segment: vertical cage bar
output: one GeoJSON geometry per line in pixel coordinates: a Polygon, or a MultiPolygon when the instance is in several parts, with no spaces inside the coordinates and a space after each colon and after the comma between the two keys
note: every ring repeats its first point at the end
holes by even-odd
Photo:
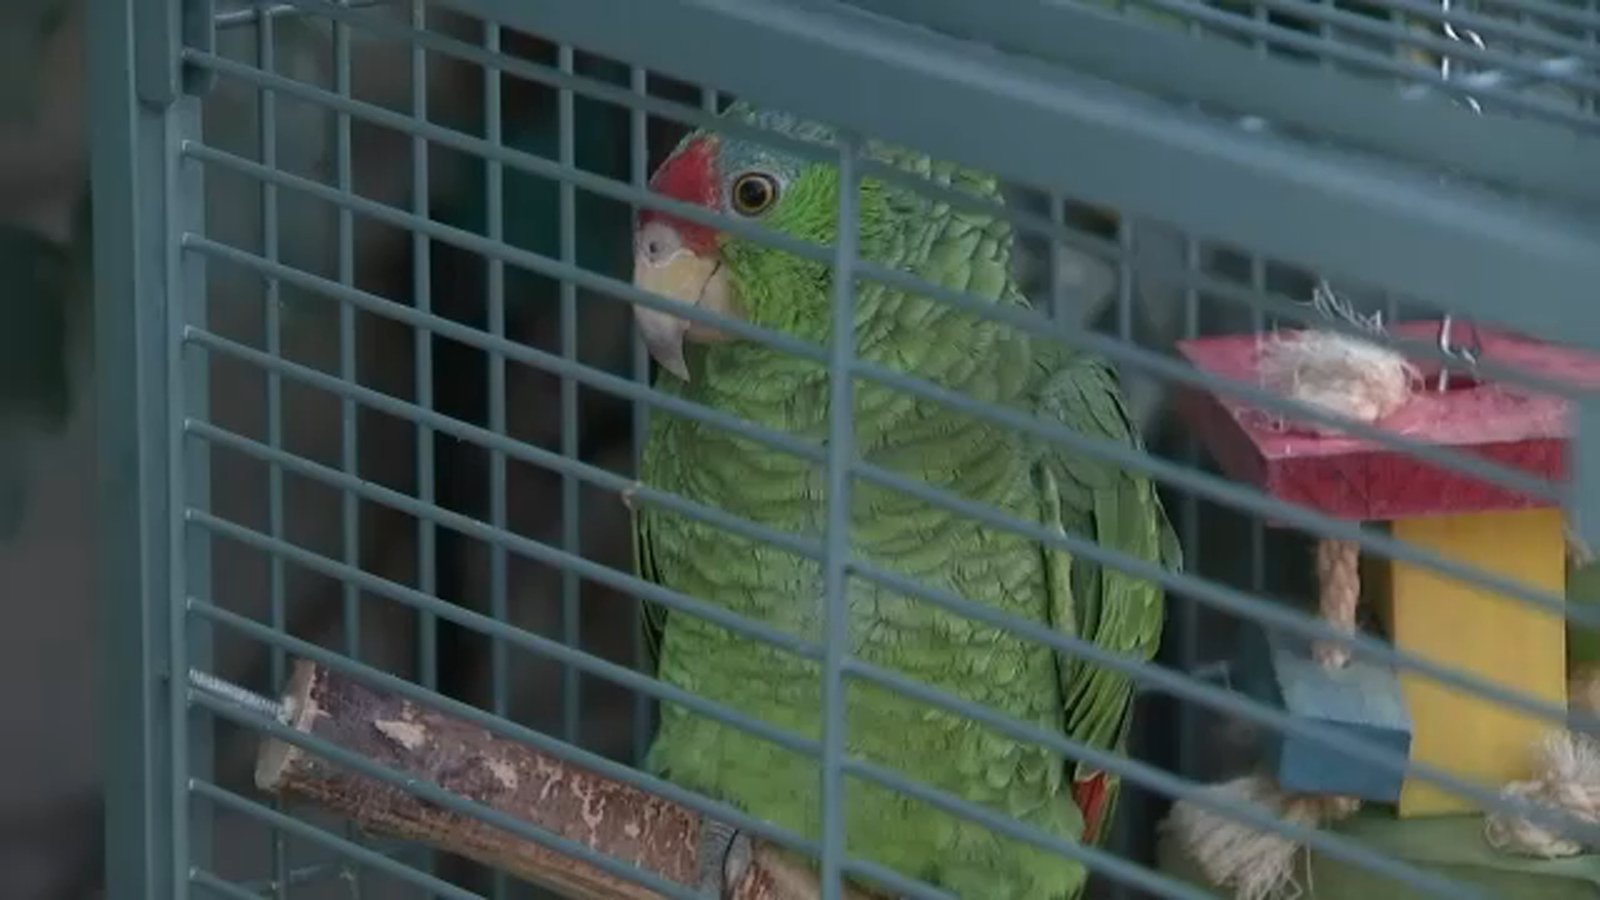
{"type": "MultiPolygon", "coordinates": [[[[1199,245],[1192,235],[1184,234],[1184,267],[1188,277],[1183,292],[1184,314],[1183,333],[1186,340],[1199,336],[1199,296],[1194,277],[1200,273],[1202,264],[1199,245]]],[[[1201,643],[1200,632],[1201,618],[1196,601],[1183,597],[1177,610],[1181,642],[1179,652],[1181,670],[1194,673],[1200,667],[1201,643]]],[[[1179,707],[1178,773],[1191,778],[1199,777],[1195,746],[1201,732],[1199,711],[1193,702],[1185,701],[1179,707]]],[[[1199,498],[1191,492],[1185,492],[1181,499],[1179,530],[1181,545],[1188,558],[1196,558],[1201,534],[1199,498]]],[[[1196,470],[1201,468],[1203,458],[1199,442],[1191,430],[1185,429],[1182,451],[1184,464],[1196,470]]]]}
{"type": "Polygon", "coordinates": [[[1133,303],[1134,287],[1137,271],[1133,262],[1135,247],[1135,226],[1124,212],[1118,216],[1118,241],[1121,252],[1121,261],[1119,265],[1119,274],[1117,316],[1117,333],[1121,340],[1131,342],[1133,338],[1133,303]]]}
{"type": "Polygon", "coordinates": [[[1575,414],[1577,435],[1570,453],[1572,457],[1569,496],[1566,512],[1578,538],[1592,547],[1600,542],[1600,491],[1600,395],[1590,389],[1577,398],[1575,414]]]}
{"type": "Polygon", "coordinates": [[[100,496],[99,557],[104,650],[103,683],[106,740],[123,751],[108,755],[106,786],[108,899],[119,900],[168,895],[172,890],[170,803],[167,797],[173,737],[163,728],[169,699],[156,674],[170,668],[165,619],[170,576],[166,558],[165,434],[166,397],[161,376],[162,316],[161,271],[148,258],[161,258],[163,198],[159,197],[164,129],[163,112],[135,102],[131,87],[119,90],[134,62],[134,29],[132,1],[91,0],[91,15],[101,26],[89,30],[89,63],[95,112],[90,121],[95,244],[95,300],[100,496]]]}
{"type": "MultiPolygon", "coordinates": [[[[1050,314],[1058,327],[1065,329],[1078,323],[1074,322],[1069,325],[1069,300],[1061,273],[1065,248],[1062,240],[1052,236],[1049,240],[1047,263],[1049,270],[1047,281],[1050,292],[1050,314]]],[[[1066,221],[1065,197],[1059,191],[1051,191],[1048,195],[1050,222],[1058,227],[1065,227],[1066,221]]]]}
{"type": "MultiPolygon", "coordinates": [[[[1583,92],[1583,100],[1582,109],[1589,115],[1594,116],[1600,108],[1600,91],[1588,90],[1583,92]]],[[[1600,58],[1600,27],[1591,27],[1588,31],[1588,40],[1591,45],[1591,58],[1600,58]]],[[[1600,12],[1600,0],[1588,0],[1586,8],[1591,17],[1600,12]]]]}
{"type": "MultiPolygon", "coordinates": [[[[1265,525],[1259,516],[1252,516],[1250,522],[1250,588],[1258,594],[1264,590],[1266,577],[1265,560],[1265,525]]],[[[1250,282],[1252,290],[1257,297],[1264,294],[1266,286],[1266,270],[1264,261],[1259,255],[1251,255],[1250,260],[1250,282]]],[[[1251,304],[1252,333],[1261,335],[1268,327],[1265,311],[1260,305],[1251,304]]]]}
{"type": "Polygon", "coordinates": [[[821,795],[821,900],[839,900],[842,894],[842,871],[846,845],[841,772],[846,724],[844,672],[849,656],[846,592],[849,559],[850,501],[849,490],[853,456],[853,389],[851,373],[854,363],[853,298],[858,233],[857,206],[857,137],[853,134],[840,134],[838,233],[834,264],[831,345],[829,375],[827,473],[827,515],[824,558],[825,626],[822,693],[823,706],[821,795]]]}
{"type": "MultiPolygon", "coordinates": [[[[1320,44],[1326,47],[1331,43],[1330,26],[1326,19],[1319,19],[1314,26],[1320,44]]],[[[1318,65],[1325,69],[1333,67],[1331,57],[1325,53],[1320,53],[1317,58],[1318,65]]],[[[1334,0],[1318,0],[1319,5],[1323,7],[1323,13],[1330,13],[1336,10],[1337,6],[1334,0]]]]}
{"type": "MultiPolygon", "coordinates": [[[[351,384],[359,382],[357,367],[357,330],[354,307],[347,302],[341,302],[339,308],[339,370],[341,379],[351,384]]],[[[338,280],[341,286],[353,287],[355,283],[354,211],[342,204],[337,211],[337,252],[338,280]]],[[[359,408],[351,397],[341,397],[341,468],[346,475],[356,476],[359,468],[359,408]]],[[[336,185],[341,194],[353,194],[352,123],[349,113],[341,110],[336,113],[336,185]]],[[[342,549],[344,563],[360,569],[359,498],[350,490],[341,493],[342,549]]],[[[336,95],[347,100],[352,96],[350,27],[342,22],[334,22],[333,28],[336,95]]],[[[343,625],[345,653],[355,660],[361,656],[359,590],[347,579],[342,585],[343,625]]]]}
{"type": "MultiPolygon", "coordinates": [[[[438,629],[435,614],[419,609],[417,639],[419,682],[430,690],[437,686],[438,629]]],[[[416,404],[425,410],[433,410],[433,372],[432,333],[425,328],[413,327],[416,404]]],[[[419,230],[412,231],[412,288],[417,309],[424,314],[432,313],[430,238],[419,230]]],[[[413,422],[416,433],[416,478],[418,499],[427,505],[435,501],[435,445],[432,427],[413,422]]],[[[411,205],[413,214],[425,220],[430,217],[429,147],[426,137],[414,135],[412,141],[411,205]]],[[[435,523],[427,517],[417,517],[417,589],[429,594],[436,593],[437,540],[435,523]]],[[[413,118],[419,123],[428,121],[427,52],[421,44],[414,44],[411,55],[411,106],[413,118]]],[[[419,33],[427,30],[427,0],[410,0],[410,26],[419,33]]],[[[423,854],[419,865],[430,874],[436,869],[436,855],[430,850],[423,854]]]]}
{"type": "MultiPolygon", "coordinates": [[[[267,86],[258,90],[258,152],[262,166],[271,171],[277,170],[277,92],[267,86]]],[[[263,179],[259,184],[261,244],[263,257],[274,264],[279,260],[279,217],[277,184],[263,179]]],[[[264,276],[263,295],[264,337],[266,352],[275,359],[281,356],[282,327],[281,316],[281,282],[273,276],[264,276]]],[[[266,434],[268,446],[275,450],[282,449],[282,384],[280,372],[270,370],[265,373],[266,434]]],[[[257,64],[263,72],[275,73],[275,20],[264,5],[258,7],[255,25],[257,64]]],[[[281,465],[268,461],[268,530],[274,540],[283,537],[283,473],[281,465]]],[[[285,629],[284,561],[274,554],[269,561],[270,622],[276,631],[285,629]]],[[[285,653],[276,647],[270,651],[272,684],[282,684],[285,653]]]]}
{"type": "Polygon", "coordinates": [[[172,586],[168,555],[167,455],[169,400],[165,387],[166,308],[164,302],[167,108],[136,100],[136,41],[170,25],[171,8],[120,0],[88,0],[86,38],[91,110],[89,118],[94,254],[94,321],[98,500],[97,555],[101,656],[102,733],[107,746],[105,777],[106,851],[106,900],[138,900],[175,894],[177,840],[173,826],[174,735],[167,730],[173,696],[161,676],[172,672],[168,625],[172,586]]]}
{"type": "MultiPolygon", "coordinates": [[[[1266,272],[1264,260],[1260,257],[1252,255],[1249,259],[1249,277],[1252,291],[1259,293],[1264,291],[1266,282],[1266,272]]],[[[1251,303],[1250,307],[1251,325],[1253,333],[1261,333],[1267,331],[1268,323],[1264,307],[1251,303]]]]}
{"type": "MultiPolygon", "coordinates": [[[[354,570],[361,571],[360,502],[355,492],[341,490],[341,560],[354,570]]],[[[341,471],[355,478],[359,469],[359,408],[352,397],[340,396],[341,471]]],[[[339,373],[343,382],[358,384],[357,357],[357,327],[354,308],[348,301],[339,302],[339,373]]],[[[360,591],[352,580],[344,579],[341,584],[343,650],[352,661],[361,659],[360,591]]],[[[342,109],[335,114],[335,184],[342,194],[353,194],[352,127],[350,114],[342,109]]],[[[340,286],[355,286],[354,211],[343,204],[337,209],[337,275],[340,286]]],[[[352,96],[350,27],[345,22],[333,22],[335,94],[346,99],[352,96]]],[[[365,868],[355,866],[348,881],[352,900],[359,900],[365,892],[365,868]]],[[[345,837],[355,843],[364,840],[353,822],[346,822],[343,829],[345,837]]]]}
{"type": "MultiPolygon", "coordinates": [[[[415,364],[415,390],[419,407],[431,411],[433,407],[433,374],[432,333],[422,327],[413,329],[415,364]]],[[[429,149],[426,137],[415,135],[412,141],[412,164],[411,203],[413,213],[424,220],[430,217],[429,149]]],[[[425,314],[432,313],[430,240],[426,234],[415,230],[412,241],[413,289],[418,310],[425,314]]],[[[417,423],[416,471],[418,498],[423,503],[433,504],[435,491],[434,436],[431,427],[417,423]]],[[[418,537],[417,579],[420,591],[436,593],[436,528],[431,520],[417,518],[418,537]]],[[[432,689],[437,684],[437,620],[433,614],[419,611],[419,654],[420,682],[432,689]]],[[[420,44],[413,47],[411,58],[412,96],[413,117],[420,123],[428,120],[426,51],[420,44]]],[[[427,9],[425,0],[411,0],[411,27],[422,32],[427,29],[427,9]]]]}
{"type": "MultiPolygon", "coordinates": [[[[268,171],[277,170],[277,96],[275,90],[262,86],[257,93],[257,129],[259,160],[268,171]]],[[[259,185],[261,244],[263,257],[271,262],[279,261],[279,217],[277,185],[264,179],[259,185]]],[[[263,286],[264,337],[266,352],[276,360],[282,353],[281,281],[266,275],[263,286]]],[[[266,439],[273,451],[282,449],[282,382],[280,373],[271,369],[265,373],[266,439]]],[[[268,561],[269,622],[275,631],[286,631],[285,586],[285,562],[279,554],[270,554],[268,561]]],[[[270,459],[267,463],[267,504],[268,532],[273,539],[282,539],[284,523],[283,468],[270,459]]],[[[264,3],[256,7],[255,27],[257,66],[266,73],[275,73],[275,18],[264,3]]],[[[270,852],[275,896],[281,900],[288,896],[289,868],[286,837],[281,829],[270,829],[270,852]]],[[[281,647],[269,647],[271,685],[284,684],[285,654],[281,647]]],[[[282,810],[281,802],[274,798],[274,808],[282,810]]]]}
{"type": "MultiPolygon", "coordinates": [[[[190,324],[204,329],[208,323],[206,260],[201,254],[182,252],[186,234],[204,234],[205,189],[202,163],[177,152],[182,142],[202,138],[200,100],[190,96],[179,100],[169,121],[175,136],[167,151],[168,231],[168,389],[174,414],[167,424],[171,431],[168,474],[171,565],[174,578],[170,612],[173,652],[168,676],[173,690],[172,740],[179,751],[173,758],[175,871],[185,873],[210,866],[214,829],[209,805],[199,803],[189,792],[193,779],[212,779],[214,719],[207,712],[190,707],[188,673],[193,666],[209,671],[213,665],[211,624],[185,614],[190,595],[213,596],[209,531],[187,526],[186,510],[211,508],[210,444],[195,437],[184,438],[185,416],[210,420],[209,356],[184,342],[184,329],[190,324]]],[[[174,900],[185,900],[190,895],[188,878],[175,883],[174,900]]]]}
{"type": "MultiPolygon", "coordinates": [[[[642,189],[647,186],[648,148],[648,118],[642,107],[636,106],[630,109],[630,181],[635,188],[642,189]]],[[[652,698],[636,690],[633,694],[633,762],[642,764],[648,750],[651,735],[652,713],[652,698]]],[[[648,406],[635,399],[630,402],[632,429],[632,463],[635,474],[641,471],[643,449],[649,432],[648,406]]],[[[649,672],[651,668],[646,634],[647,622],[644,612],[644,603],[642,599],[636,601],[637,623],[634,632],[634,654],[636,664],[640,671],[649,672]]],[[[649,384],[650,360],[643,340],[637,329],[631,329],[631,369],[634,380],[645,385],[649,384]]],[[[648,96],[648,73],[643,67],[630,67],[630,89],[641,102],[648,96]]],[[[637,221],[640,209],[636,203],[632,211],[633,221],[637,221]]]]}
{"type": "MultiPolygon", "coordinates": [[[[560,381],[561,451],[565,458],[576,461],[579,456],[579,431],[580,423],[576,380],[563,376],[560,381]]],[[[576,284],[563,278],[559,290],[560,353],[563,359],[578,361],[578,328],[576,304],[576,284]]],[[[579,585],[576,572],[564,567],[561,574],[561,614],[563,642],[576,650],[580,646],[579,585]]],[[[562,737],[576,743],[579,736],[581,675],[572,665],[564,665],[562,672],[562,737]]],[[[575,185],[563,178],[559,187],[560,260],[571,266],[576,260],[575,185]]],[[[579,536],[578,482],[570,472],[562,472],[562,549],[569,553],[580,553],[579,536]]],[[[558,94],[558,160],[568,170],[575,165],[575,116],[573,91],[564,87],[558,94]]],[[[573,49],[566,44],[558,48],[558,68],[563,75],[571,76],[574,69],[573,49]]]]}
{"type": "MultiPolygon", "coordinates": [[[[358,382],[357,359],[357,330],[354,306],[342,301],[339,307],[339,371],[341,380],[353,384],[358,382]]],[[[359,408],[353,398],[341,396],[341,468],[346,475],[357,476],[359,467],[359,408]]],[[[341,493],[342,544],[343,562],[356,569],[360,569],[360,503],[355,493],[347,490],[341,493]]],[[[337,211],[338,279],[341,286],[353,287],[355,282],[354,212],[342,204],[337,211]]],[[[336,185],[341,194],[353,194],[352,125],[349,112],[339,111],[336,115],[336,185]]],[[[354,660],[361,656],[360,594],[353,582],[345,580],[342,585],[344,652],[354,660]]],[[[335,94],[347,100],[351,95],[351,51],[349,26],[342,22],[334,22],[335,94]]]]}
{"type": "MultiPolygon", "coordinates": [[[[495,242],[504,240],[503,166],[496,158],[485,159],[485,195],[487,237],[495,242]]],[[[491,349],[488,369],[489,427],[498,435],[506,432],[506,363],[503,353],[491,349]]],[[[490,333],[497,338],[504,336],[506,329],[505,296],[505,264],[499,257],[488,257],[487,262],[488,322],[490,333]]],[[[484,66],[484,83],[486,140],[498,148],[503,140],[501,108],[501,71],[493,66],[484,66]]],[[[503,450],[490,449],[490,520],[495,529],[505,529],[507,519],[506,486],[506,459],[503,450]]],[[[502,546],[494,544],[491,548],[490,569],[491,613],[497,620],[508,621],[507,554],[502,546]]],[[[507,647],[498,635],[491,639],[492,703],[495,714],[505,715],[507,710],[507,647]]],[[[499,54],[501,38],[500,25],[486,20],[484,42],[488,52],[499,54]]]]}
{"type": "MultiPolygon", "coordinates": [[[[497,158],[485,159],[485,181],[486,237],[497,242],[504,240],[504,212],[503,165],[497,158]]],[[[489,350],[488,395],[489,427],[495,434],[507,433],[506,359],[499,350],[489,350]]],[[[496,65],[486,64],[483,70],[485,138],[493,147],[499,148],[503,140],[502,73],[496,65]]],[[[496,621],[509,622],[508,551],[498,543],[489,546],[490,613],[496,621]]],[[[488,324],[491,335],[501,339],[506,334],[505,263],[497,257],[487,258],[488,324]]],[[[507,645],[499,635],[492,635],[490,653],[492,709],[499,716],[509,715],[509,661],[507,645]]],[[[507,459],[502,449],[490,449],[490,522],[497,531],[507,528],[507,459]]],[[[501,53],[501,30],[498,22],[486,19],[483,24],[485,50],[497,56],[501,53]]],[[[491,895],[498,900],[508,895],[509,881],[505,873],[496,869],[492,877],[491,895]]]]}

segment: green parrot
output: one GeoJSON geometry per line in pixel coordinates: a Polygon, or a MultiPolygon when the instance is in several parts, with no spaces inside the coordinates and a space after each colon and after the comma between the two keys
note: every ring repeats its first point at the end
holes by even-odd
{"type": "MultiPolygon", "coordinates": [[[[1151,481],[893,388],[859,379],[853,391],[854,447],[863,460],[1053,531],[1081,535],[1135,558],[1175,569],[1181,565],[1178,542],[1151,481]]],[[[849,490],[851,557],[1145,661],[1156,651],[1164,619],[1160,586],[859,478],[849,490]]],[[[1135,690],[1130,679],[851,573],[846,586],[848,649],[855,658],[1094,747],[1124,750],[1135,690]]],[[[847,678],[845,753],[1073,842],[1102,840],[1118,794],[1115,776],[873,683],[847,678]]],[[[858,356],[987,402],[1021,410],[1133,448],[1141,445],[1109,365],[926,298],[864,281],[857,287],[854,321],[858,356]]],[[[964,897],[1076,898],[1087,880],[1084,866],[849,773],[842,785],[846,852],[964,897]]],[[[634,283],[643,289],[823,345],[830,332],[831,271],[820,263],[656,211],[644,210],[635,227],[634,283]]],[[[805,639],[820,642],[825,618],[820,562],[637,500],[632,496],[639,577],[805,639]]],[[[658,367],[658,389],[819,446],[827,438],[828,380],[825,366],[636,304],[635,320],[658,367]]],[[[828,512],[823,466],[721,429],[655,410],[641,461],[640,482],[795,536],[820,538],[828,512]]],[[[685,137],[650,179],[653,191],[826,245],[836,237],[838,169],[724,134],[700,130],[685,137]]],[[[819,761],[680,706],[666,702],[645,765],[660,776],[812,839],[820,837],[819,761]]],[[[819,663],[696,617],[651,607],[652,650],[661,680],[780,729],[815,741],[821,734],[819,663]]],[[[866,177],[859,187],[859,257],[1000,304],[1025,305],[1010,272],[1012,228],[1001,218],[961,211],[900,186],[866,177]]],[[[722,823],[702,828],[700,889],[718,897],[748,859],[749,839],[722,823]]],[[[999,201],[995,178],[874,142],[865,155],[938,183],[999,201]]],[[[803,140],[832,144],[828,128],[740,102],[722,115],[803,140]]]]}

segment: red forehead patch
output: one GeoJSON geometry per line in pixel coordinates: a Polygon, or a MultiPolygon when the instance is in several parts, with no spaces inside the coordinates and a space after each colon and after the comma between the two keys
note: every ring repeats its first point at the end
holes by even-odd
{"type": "Polygon", "coordinates": [[[650,179],[650,187],[654,191],[685,202],[714,207],[717,202],[715,171],[715,147],[713,138],[700,137],[682,146],[676,153],[665,160],[650,179]]]}
{"type": "MultiPolygon", "coordinates": [[[[677,200],[715,210],[721,206],[715,159],[715,142],[713,138],[701,137],[686,144],[660,166],[648,182],[652,191],[677,200]]],[[[715,230],[656,209],[642,209],[640,215],[640,225],[660,220],[674,227],[691,252],[704,252],[715,247],[715,230]]]]}

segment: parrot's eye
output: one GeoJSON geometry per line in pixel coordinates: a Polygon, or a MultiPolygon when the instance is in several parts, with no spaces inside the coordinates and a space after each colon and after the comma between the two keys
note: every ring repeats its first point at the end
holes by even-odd
{"type": "Polygon", "coordinates": [[[765,212],[775,203],[778,195],[778,183],[772,176],[757,172],[748,172],[737,177],[732,185],[731,199],[734,210],[743,216],[755,216],[765,212]]]}

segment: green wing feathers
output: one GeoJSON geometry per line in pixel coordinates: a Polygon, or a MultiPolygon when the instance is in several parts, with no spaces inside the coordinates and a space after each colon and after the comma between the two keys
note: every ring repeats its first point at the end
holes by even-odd
{"type": "MultiPolygon", "coordinates": [[[[1097,459],[1074,449],[1050,447],[1042,455],[1040,477],[1046,522],[1059,521],[1062,531],[1092,540],[1109,550],[1173,570],[1181,566],[1181,549],[1152,481],[1107,459],[1097,459]]],[[[1056,628],[1077,635],[1108,650],[1142,660],[1152,659],[1160,642],[1164,618],[1163,588],[1156,582],[1053,549],[1045,549],[1047,570],[1066,573],[1049,579],[1050,601],[1047,605],[1056,628]]],[[[1079,355],[1047,372],[1038,400],[1039,415],[1083,434],[1142,450],[1141,440],[1126,411],[1115,373],[1104,361],[1079,355]]],[[[1073,657],[1059,663],[1067,736],[1097,749],[1124,753],[1136,685],[1129,675],[1073,657]]],[[[1113,807],[1118,779],[1105,772],[1103,796],[1085,814],[1096,818],[1085,829],[1100,838],[1113,807]]],[[[1094,776],[1093,770],[1079,765],[1075,781],[1094,776]]]]}
{"type": "MultiPolygon", "coordinates": [[[[641,514],[637,503],[633,503],[631,511],[631,527],[634,568],[635,575],[643,581],[658,585],[663,584],[654,559],[648,515],[641,514]]],[[[640,598],[641,612],[639,624],[643,646],[646,652],[647,671],[653,674],[659,663],[662,636],[668,609],[660,604],[640,598]]]]}

